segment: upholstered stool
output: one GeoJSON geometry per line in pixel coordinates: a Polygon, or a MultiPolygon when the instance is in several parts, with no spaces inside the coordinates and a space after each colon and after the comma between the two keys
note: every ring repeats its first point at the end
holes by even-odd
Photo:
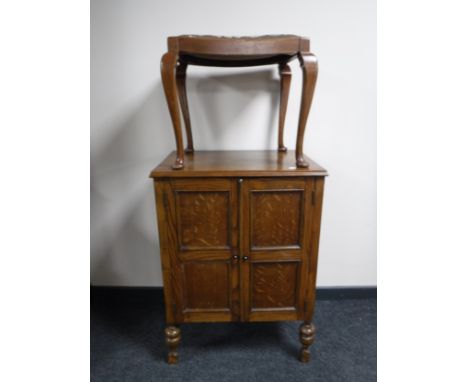
{"type": "Polygon", "coordinates": [[[168,38],[168,52],[163,55],[161,62],[162,81],[173,125],[177,149],[177,156],[171,168],[180,170],[184,165],[184,154],[179,103],[181,108],[186,130],[187,142],[185,153],[193,154],[194,150],[185,84],[187,65],[195,65],[225,67],[239,67],[278,64],[281,78],[281,88],[279,120],[278,151],[286,151],[283,141],[284,124],[290,85],[291,71],[287,63],[298,57],[303,73],[303,86],[295,153],[297,167],[309,167],[303,156],[303,141],[306,124],[312,100],[317,76],[317,59],[309,50],[309,39],[293,35],[274,35],[254,37],[228,37],[183,35],[168,38]]]}

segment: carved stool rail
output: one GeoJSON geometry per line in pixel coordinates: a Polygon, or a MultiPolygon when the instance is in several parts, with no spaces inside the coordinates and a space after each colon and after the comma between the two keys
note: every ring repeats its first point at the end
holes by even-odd
{"type": "Polygon", "coordinates": [[[303,78],[302,94],[296,143],[296,167],[303,168],[308,166],[303,154],[303,142],[306,125],[315,87],[318,69],[316,57],[309,50],[309,39],[293,35],[274,35],[254,37],[228,37],[183,35],[168,37],[168,52],[163,55],[161,61],[161,71],[162,81],[174,130],[177,152],[172,168],[176,170],[184,168],[184,153],[180,109],[181,108],[186,131],[187,141],[185,153],[192,154],[194,150],[186,89],[186,73],[188,65],[216,66],[221,67],[239,67],[278,64],[281,81],[278,145],[278,151],[286,151],[283,141],[283,134],[291,77],[291,72],[288,62],[297,58],[302,68],[303,78]]]}

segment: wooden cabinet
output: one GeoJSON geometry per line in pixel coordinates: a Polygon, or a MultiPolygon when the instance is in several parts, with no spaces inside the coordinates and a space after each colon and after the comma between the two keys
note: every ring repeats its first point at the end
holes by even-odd
{"type": "Polygon", "coordinates": [[[181,335],[179,325],[185,322],[258,321],[301,320],[300,337],[302,348],[300,357],[305,363],[309,358],[309,345],[313,342],[315,329],[311,321],[314,307],[320,221],[325,170],[308,158],[309,168],[295,168],[295,152],[258,151],[232,152],[200,152],[186,156],[184,169],[173,171],[172,166],[176,153],[172,153],[150,175],[154,177],[167,319],[166,340],[169,347],[169,363],[175,363],[178,357],[177,350],[181,335]]]}

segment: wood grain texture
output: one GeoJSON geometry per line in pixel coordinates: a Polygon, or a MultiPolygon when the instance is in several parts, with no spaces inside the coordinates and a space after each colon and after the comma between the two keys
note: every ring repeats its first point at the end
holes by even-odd
{"type": "Polygon", "coordinates": [[[270,308],[289,308],[295,310],[297,301],[296,294],[298,275],[298,263],[294,262],[278,262],[276,263],[256,263],[252,265],[251,272],[251,304],[252,310],[264,310],[270,308]]]}
{"type": "Polygon", "coordinates": [[[266,247],[271,249],[292,246],[300,247],[302,199],[303,190],[270,190],[262,191],[252,192],[250,196],[251,236],[251,245],[253,249],[259,249],[266,247]]]}
{"type": "Polygon", "coordinates": [[[290,177],[313,176],[327,176],[326,170],[303,154],[303,157],[309,164],[309,168],[296,168],[296,160],[295,151],[279,152],[276,150],[262,150],[260,151],[197,151],[192,155],[186,156],[185,161],[184,168],[177,171],[172,171],[172,165],[177,157],[175,151],[170,154],[155,168],[151,172],[150,177],[155,178],[186,178],[239,177],[290,177]]]}
{"type": "Polygon", "coordinates": [[[230,246],[229,239],[229,191],[180,191],[176,193],[178,232],[180,248],[184,250],[206,248],[227,248],[230,246]]]}
{"type": "Polygon", "coordinates": [[[230,311],[230,297],[231,293],[230,276],[230,262],[203,261],[205,262],[186,262],[183,266],[185,299],[184,312],[188,310],[203,311],[211,311],[215,310],[230,311]]]}

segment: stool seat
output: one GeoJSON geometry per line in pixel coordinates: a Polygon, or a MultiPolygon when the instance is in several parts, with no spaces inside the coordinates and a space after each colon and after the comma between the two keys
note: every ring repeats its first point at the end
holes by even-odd
{"type": "Polygon", "coordinates": [[[307,168],[309,165],[304,158],[303,151],[303,141],[306,124],[314,92],[318,69],[316,57],[310,52],[309,39],[295,35],[269,35],[249,37],[234,37],[203,35],[182,35],[168,37],[168,50],[161,59],[161,76],[167,102],[173,125],[177,149],[177,154],[172,167],[175,171],[184,168],[184,154],[195,155],[191,127],[186,90],[186,73],[188,65],[194,65],[228,67],[237,67],[278,64],[281,81],[278,143],[278,151],[284,152],[288,149],[283,145],[283,132],[291,78],[291,71],[288,62],[295,58],[299,60],[303,74],[302,94],[295,153],[296,159],[296,166],[300,168],[307,168]],[[184,151],[182,138],[180,111],[182,111],[186,132],[187,146],[184,151]]]}
{"type": "Polygon", "coordinates": [[[269,35],[250,37],[236,37],[201,35],[182,35],[180,36],[173,36],[168,38],[168,45],[169,51],[178,52],[180,61],[183,61],[189,64],[211,66],[247,66],[264,65],[276,63],[285,63],[296,57],[299,51],[309,51],[309,39],[307,38],[294,35],[269,35]]]}

